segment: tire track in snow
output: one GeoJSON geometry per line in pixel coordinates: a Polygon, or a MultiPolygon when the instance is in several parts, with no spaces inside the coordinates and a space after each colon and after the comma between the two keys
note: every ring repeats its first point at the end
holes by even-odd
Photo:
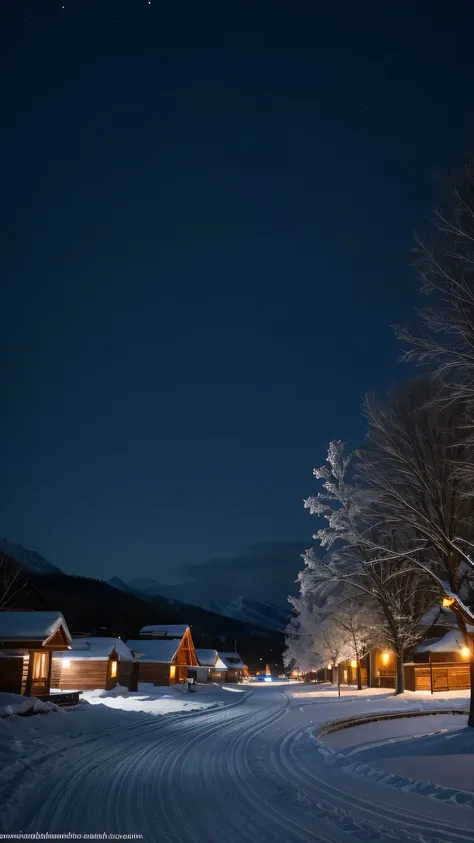
{"type": "Polygon", "coordinates": [[[362,795],[351,791],[351,776],[339,775],[336,782],[334,772],[325,767],[313,738],[308,736],[308,724],[295,727],[284,719],[291,709],[287,695],[276,689],[264,689],[229,707],[167,717],[134,719],[130,729],[104,731],[95,741],[75,745],[60,759],[44,761],[30,781],[32,788],[25,803],[29,813],[20,821],[23,831],[141,833],[146,843],[223,843],[336,843],[362,841],[405,843],[412,841],[472,842],[473,833],[412,811],[400,811],[376,800],[375,786],[362,795]]]}
{"type": "MultiPolygon", "coordinates": [[[[196,722],[200,716],[205,717],[209,713],[205,710],[193,713],[159,718],[143,715],[139,722],[134,718],[133,725],[125,729],[122,721],[121,731],[108,729],[105,733],[87,734],[87,739],[71,746],[71,750],[66,753],[63,746],[39,758],[37,768],[26,768],[20,784],[20,794],[13,793],[13,802],[18,794],[20,804],[25,801],[25,793],[28,792],[26,814],[23,803],[22,830],[38,830],[39,824],[55,832],[63,831],[69,823],[77,824],[76,831],[91,831],[83,827],[84,817],[83,795],[87,794],[92,776],[97,785],[87,804],[87,815],[100,821],[101,817],[96,807],[98,791],[111,790],[108,801],[113,797],[112,783],[124,776],[130,780],[130,768],[137,764],[138,770],[151,747],[169,744],[174,745],[174,730],[184,726],[196,730],[196,722]],[[82,795],[80,799],[75,798],[78,794],[82,795]]],[[[215,715],[239,708],[239,702],[208,711],[215,715]]],[[[5,828],[12,830],[11,821],[5,828]]],[[[123,821],[123,811],[119,815],[123,821]]],[[[110,823],[110,814],[107,819],[110,823]]]]}

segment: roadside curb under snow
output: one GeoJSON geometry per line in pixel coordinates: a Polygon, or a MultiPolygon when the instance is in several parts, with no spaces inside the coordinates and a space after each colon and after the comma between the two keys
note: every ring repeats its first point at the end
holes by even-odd
{"type": "Polygon", "coordinates": [[[458,715],[467,715],[467,709],[455,708],[447,708],[445,709],[428,709],[412,711],[388,712],[383,712],[365,715],[353,716],[334,720],[322,725],[319,729],[314,732],[314,736],[319,739],[330,733],[344,729],[379,721],[433,715],[445,715],[449,714],[458,715]]]}
{"type": "Polygon", "coordinates": [[[339,730],[384,720],[399,719],[410,717],[424,717],[434,715],[467,715],[467,709],[450,709],[444,709],[404,712],[383,713],[339,719],[325,724],[316,730],[310,729],[310,738],[316,743],[318,752],[323,756],[325,764],[334,768],[338,768],[343,772],[379,784],[434,799],[441,802],[449,802],[456,805],[466,806],[472,809],[474,805],[474,792],[440,785],[428,781],[415,779],[377,769],[366,763],[352,760],[342,752],[330,747],[321,740],[324,736],[339,730]]]}

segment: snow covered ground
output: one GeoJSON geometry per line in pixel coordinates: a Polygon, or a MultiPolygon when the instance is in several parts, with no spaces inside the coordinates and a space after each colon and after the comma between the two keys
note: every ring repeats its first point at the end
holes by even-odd
{"type": "MultiPolygon", "coordinates": [[[[397,699],[388,691],[346,691],[339,700],[334,689],[298,684],[254,684],[225,693],[225,704],[214,706],[213,691],[205,689],[213,706],[199,711],[172,713],[157,718],[152,710],[125,710],[131,695],[124,695],[121,710],[101,702],[120,699],[120,693],[70,711],[53,711],[45,716],[0,718],[0,829],[5,832],[142,834],[144,841],[178,843],[338,843],[417,841],[421,843],[460,843],[474,840],[473,793],[459,797],[459,788],[454,786],[450,794],[444,782],[442,793],[422,786],[407,786],[405,772],[401,772],[399,788],[392,772],[384,769],[385,763],[412,761],[430,754],[433,778],[446,745],[451,745],[455,757],[469,756],[474,743],[464,715],[428,716],[407,720],[385,721],[328,735],[319,742],[314,733],[326,721],[376,711],[434,710],[454,705],[451,699],[412,694],[397,699]]],[[[465,696],[454,700],[456,708],[465,702],[465,696]]],[[[460,770],[452,758],[446,766],[460,770]]]]}
{"type": "Polygon", "coordinates": [[[140,683],[138,692],[131,693],[125,688],[118,686],[111,691],[98,690],[92,691],[84,691],[81,698],[85,702],[93,704],[103,704],[112,708],[128,711],[142,712],[155,715],[161,715],[180,712],[188,712],[204,710],[221,706],[231,703],[235,703],[234,693],[240,694],[244,693],[244,687],[235,685],[201,684],[195,686],[195,690],[189,693],[186,685],[176,685],[172,687],[158,687],[151,684],[140,683]]]}
{"type": "Polygon", "coordinates": [[[467,728],[465,719],[451,714],[390,721],[380,721],[343,730],[324,736],[323,744],[337,750],[340,757],[338,762],[343,770],[392,786],[410,788],[416,781],[415,787],[420,789],[419,783],[424,782],[439,786],[435,794],[438,799],[460,799],[459,792],[474,793],[474,729],[467,728]],[[342,758],[349,760],[349,764],[343,763],[342,758]],[[378,772],[389,775],[378,776],[378,772]]]}

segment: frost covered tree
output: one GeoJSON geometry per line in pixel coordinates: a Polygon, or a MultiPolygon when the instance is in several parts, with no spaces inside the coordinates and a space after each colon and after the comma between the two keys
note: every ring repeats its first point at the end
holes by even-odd
{"type": "Polygon", "coordinates": [[[416,238],[416,265],[421,283],[421,291],[426,298],[426,305],[419,310],[419,324],[413,328],[397,325],[396,332],[405,343],[405,359],[414,360],[428,365],[438,380],[449,388],[446,397],[468,403],[472,409],[474,402],[474,155],[470,154],[466,160],[465,166],[452,186],[446,189],[446,210],[436,210],[434,214],[434,237],[424,242],[416,238]]]}
{"type": "Polygon", "coordinates": [[[464,406],[454,401],[443,407],[431,405],[430,400],[435,391],[426,381],[414,381],[403,390],[392,393],[386,406],[378,407],[373,400],[366,399],[365,410],[369,423],[366,447],[360,451],[359,474],[374,493],[370,505],[373,519],[383,518],[385,529],[404,531],[404,544],[413,561],[443,587],[446,583],[453,592],[461,594],[474,574],[474,563],[471,557],[474,547],[474,491],[459,471],[468,455],[460,424],[464,406]],[[424,550],[421,558],[416,554],[424,550]],[[423,562],[428,555],[429,564],[423,562]]]}
{"type": "MultiPolygon", "coordinates": [[[[414,568],[422,569],[439,589],[440,595],[450,592],[458,607],[463,606],[474,582],[474,492],[467,474],[459,469],[469,457],[469,447],[460,428],[464,414],[464,404],[454,400],[448,404],[432,403],[436,387],[426,382],[417,381],[390,396],[387,406],[379,408],[370,400],[366,401],[365,409],[369,422],[367,445],[360,453],[360,476],[374,492],[370,510],[375,521],[383,519],[385,527],[393,531],[405,531],[405,546],[414,568]]],[[[471,638],[468,628],[469,620],[464,612],[456,611],[456,617],[465,641],[471,650],[471,689],[474,677],[474,658],[471,638]]],[[[471,698],[470,725],[474,725],[474,702],[471,698]]]]}
{"type": "Polygon", "coordinates": [[[380,624],[375,605],[368,599],[353,599],[351,593],[340,591],[338,595],[330,595],[322,603],[318,603],[312,592],[300,593],[300,597],[291,599],[296,614],[288,626],[286,632],[287,639],[286,664],[295,659],[302,671],[317,670],[329,663],[337,668],[342,661],[357,660],[357,674],[358,688],[362,687],[361,681],[360,660],[378,639],[380,624]]]}
{"type": "Polygon", "coordinates": [[[323,654],[318,650],[317,642],[318,606],[312,601],[291,597],[288,599],[294,608],[294,614],[285,630],[286,648],[284,655],[284,663],[287,669],[296,663],[301,671],[306,672],[319,670],[323,665],[325,661],[323,654]]]}
{"type": "Polygon", "coordinates": [[[330,442],[326,466],[314,470],[314,476],[323,483],[318,495],[305,500],[305,505],[312,514],[323,516],[328,523],[313,536],[327,552],[321,561],[311,548],[304,556],[305,568],[300,574],[300,587],[303,595],[315,594],[321,598],[342,586],[361,598],[370,600],[378,607],[380,632],[379,643],[394,651],[397,657],[397,693],[404,690],[403,661],[423,636],[422,617],[440,591],[422,568],[413,564],[413,552],[405,532],[391,528],[383,519],[373,519],[373,507],[377,496],[369,486],[360,483],[351,465],[358,457],[345,455],[343,442],[330,442]]]}
{"type": "Polygon", "coordinates": [[[338,636],[347,659],[356,660],[357,670],[357,689],[362,690],[360,659],[374,646],[379,643],[380,625],[380,620],[372,602],[367,599],[364,600],[341,596],[331,599],[326,606],[331,626],[332,634],[338,636]]]}

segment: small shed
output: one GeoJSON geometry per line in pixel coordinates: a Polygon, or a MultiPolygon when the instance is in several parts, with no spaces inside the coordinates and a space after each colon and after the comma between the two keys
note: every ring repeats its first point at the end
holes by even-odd
{"type": "MultiPolygon", "coordinates": [[[[138,681],[146,683],[152,683],[156,685],[170,685],[187,680],[189,668],[197,668],[198,663],[189,626],[182,626],[183,633],[179,636],[175,626],[171,636],[160,633],[148,633],[141,637],[143,630],[141,630],[139,639],[128,640],[127,645],[138,662],[138,681]]],[[[169,626],[166,631],[170,630],[169,626]]]]}
{"type": "Polygon", "coordinates": [[[220,652],[219,656],[226,667],[226,673],[224,681],[231,683],[240,681],[244,676],[248,675],[248,669],[239,654],[235,652],[220,652]]]}
{"type": "Polygon", "coordinates": [[[71,650],[57,653],[53,656],[51,687],[62,689],[88,690],[99,689],[110,690],[118,684],[130,687],[133,665],[133,657],[129,648],[120,638],[104,637],[88,637],[72,638],[71,650]]]}
{"type": "Polygon", "coordinates": [[[453,629],[438,637],[427,639],[421,642],[416,646],[412,662],[419,663],[426,662],[429,656],[433,662],[459,662],[464,663],[469,662],[469,650],[465,644],[461,631],[458,629],[453,629]]]}
{"type": "Polygon", "coordinates": [[[452,629],[440,637],[425,640],[416,646],[412,662],[404,664],[405,680],[405,686],[407,690],[433,691],[431,692],[465,689],[470,688],[470,650],[465,644],[463,637],[459,629],[452,629]]]}
{"type": "Polygon", "coordinates": [[[62,613],[50,611],[0,611],[0,691],[7,691],[27,696],[44,695],[50,694],[52,665],[52,654],[57,651],[63,651],[70,648],[71,636],[62,613]]]}
{"type": "Polygon", "coordinates": [[[198,661],[197,678],[199,682],[220,682],[225,681],[227,668],[226,664],[222,660],[216,650],[212,649],[196,649],[195,653],[198,661]]]}

